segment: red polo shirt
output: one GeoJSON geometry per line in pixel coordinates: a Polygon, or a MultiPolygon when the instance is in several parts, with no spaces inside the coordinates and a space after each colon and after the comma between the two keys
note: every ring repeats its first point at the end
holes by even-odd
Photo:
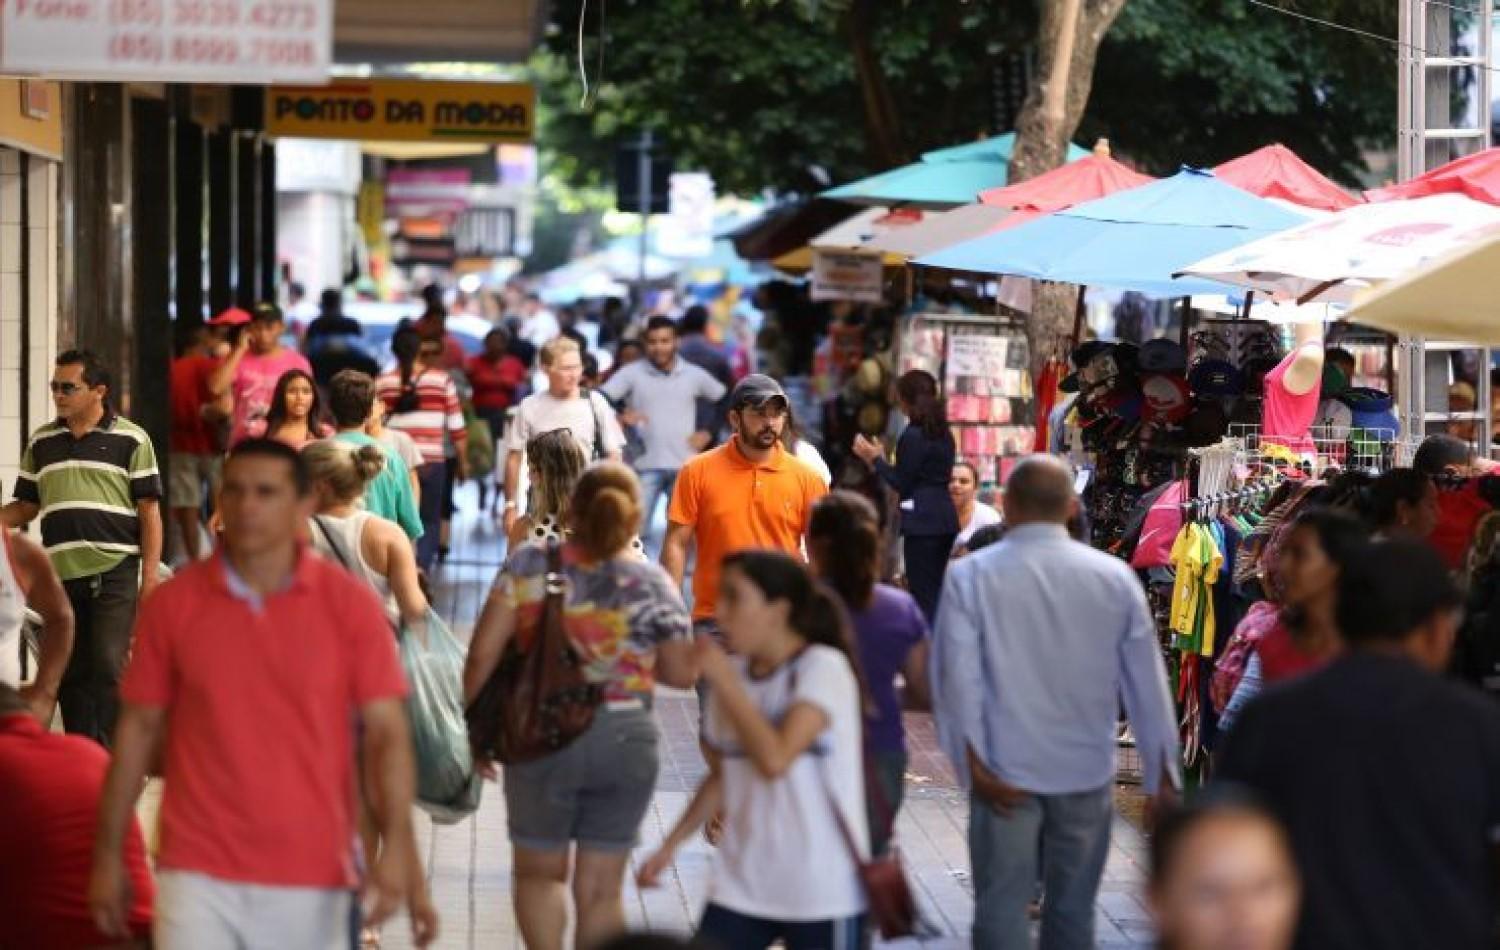
{"type": "MultiPolygon", "coordinates": [[[[0,715],[0,904],[0,947],[23,947],[29,950],[72,950],[111,942],[95,929],[88,910],[87,898],[100,798],[109,760],[107,752],[91,739],[45,732],[29,714],[0,715]]],[[[125,842],[124,856],[131,889],[130,927],[137,937],[149,936],[155,887],[148,869],[139,827],[132,819],[125,842]]]]}
{"type": "Polygon", "coordinates": [[[355,729],[357,709],[375,700],[404,697],[406,688],[391,628],[375,595],[343,570],[303,551],[288,587],[257,604],[233,579],[222,553],[186,568],[143,601],[138,614],[132,659],[120,690],[126,703],[167,709],[164,789],[159,866],[233,881],[267,885],[337,888],[356,884],[352,845],[355,839],[355,729]]]}

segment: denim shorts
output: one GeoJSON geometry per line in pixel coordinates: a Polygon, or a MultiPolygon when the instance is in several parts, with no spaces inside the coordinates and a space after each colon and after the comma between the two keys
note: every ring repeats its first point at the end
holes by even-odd
{"type": "Polygon", "coordinates": [[[513,845],[539,851],[561,851],[574,841],[583,851],[628,852],[637,844],[639,828],[652,798],[659,769],[658,730],[650,710],[643,704],[621,709],[617,703],[600,707],[589,730],[562,750],[534,762],[505,766],[503,776],[510,836],[513,845]]]}

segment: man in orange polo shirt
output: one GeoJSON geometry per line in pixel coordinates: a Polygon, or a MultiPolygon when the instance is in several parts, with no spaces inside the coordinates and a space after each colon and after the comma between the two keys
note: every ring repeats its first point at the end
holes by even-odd
{"type": "Polygon", "coordinates": [[[384,844],[364,879],[364,903],[374,926],[405,902],[411,912],[415,944],[425,946],[436,933],[436,921],[422,877],[410,820],[415,778],[405,704],[406,682],[384,612],[368,587],[297,540],[310,512],[308,475],[298,452],[270,439],[239,442],[225,462],[221,498],[224,546],[210,559],[193,563],[143,601],[134,632],[133,655],[120,692],[124,703],[100,807],[89,900],[96,924],[107,936],[129,936],[122,846],[148,766],[164,748],[164,791],[154,939],[158,950],[235,946],[333,950],[357,943],[356,750],[362,758],[367,792],[384,844]]]}
{"type": "Polygon", "coordinates": [[[679,587],[685,574],[689,541],[696,542],[697,558],[693,586],[693,618],[698,629],[711,629],[717,597],[721,564],[725,556],[746,549],[779,550],[799,557],[812,503],[828,492],[817,472],[782,449],[781,438],[790,405],[779,383],[767,376],[753,373],[736,384],[729,398],[728,420],[734,435],[729,442],[688,461],[680,471],[668,512],[669,524],[660,562],[679,587]]]}

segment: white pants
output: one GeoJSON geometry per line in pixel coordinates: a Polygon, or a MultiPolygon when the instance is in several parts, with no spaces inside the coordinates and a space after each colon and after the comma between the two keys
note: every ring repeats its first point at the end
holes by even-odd
{"type": "Polygon", "coordinates": [[[354,895],[350,890],[268,886],[230,882],[193,872],[163,871],[159,874],[153,936],[157,950],[348,950],[356,944],[354,895]]]}

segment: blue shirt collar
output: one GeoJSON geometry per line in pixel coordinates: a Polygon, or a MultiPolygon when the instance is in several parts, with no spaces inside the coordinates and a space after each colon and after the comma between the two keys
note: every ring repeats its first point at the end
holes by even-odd
{"type": "Polygon", "coordinates": [[[1003,540],[1028,541],[1069,539],[1066,526],[1057,524],[1037,522],[1008,527],[1003,540]]]}

